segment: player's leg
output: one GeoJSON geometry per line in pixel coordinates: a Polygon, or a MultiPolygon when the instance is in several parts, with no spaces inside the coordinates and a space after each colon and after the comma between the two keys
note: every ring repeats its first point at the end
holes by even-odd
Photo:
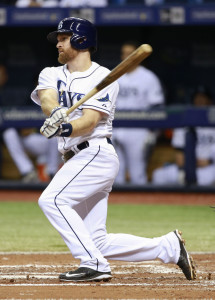
{"type": "Polygon", "coordinates": [[[215,183],[215,164],[211,164],[211,165],[205,167],[197,168],[196,171],[197,181],[198,185],[204,186],[211,185],[215,183]]]}
{"type": "Polygon", "coordinates": [[[45,137],[38,133],[31,133],[23,138],[23,143],[26,150],[31,154],[36,157],[37,157],[37,161],[38,159],[41,164],[41,162],[45,162],[45,155],[47,151],[49,140],[48,141],[45,137]],[[40,158],[41,156],[41,160],[40,158]]]}
{"type": "Polygon", "coordinates": [[[156,185],[176,184],[180,184],[179,175],[180,174],[178,166],[175,164],[170,164],[159,168],[155,169],[152,174],[152,183],[156,185]]]}
{"type": "Polygon", "coordinates": [[[60,155],[57,146],[57,139],[51,139],[49,140],[45,138],[45,137],[38,133],[32,133],[24,138],[23,142],[26,149],[31,154],[36,157],[37,165],[39,173],[41,173],[41,179],[48,180],[48,176],[54,177],[52,176],[57,172],[60,162],[60,155]]]}
{"type": "Polygon", "coordinates": [[[108,198],[108,192],[99,192],[94,196],[87,200],[86,203],[81,203],[82,208],[78,207],[76,208],[83,219],[89,231],[96,246],[107,259],[137,262],[158,259],[165,263],[172,263],[176,264],[181,268],[187,279],[195,279],[195,269],[192,263],[192,260],[184,247],[180,234],[177,230],[164,235],[160,237],[150,238],[139,237],[129,234],[107,234],[106,229],[107,206],[108,198]]]}
{"type": "Polygon", "coordinates": [[[77,211],[83,219],[85,224],[89,231],[95,244],[97,247],[107,259],[129,261],[140,261],[160,259],[166,263],[175,263],[178,261],[180,250],[179,244],[176,235],[172,232],[160,237],[154,238],[147,238],[136,236],[129,234],[107,234],[106,229],[106,223],[108,199],[108,192],[100,192],[79,205],[82,207],[76,207],[77,211]]]}
{"type": "Polygon", "coordinates": [[[23,143],[25,148],[28,152],[30,154],[36,159],[36,166],[39,180],[41,181],[45,181],[45,182],[49,181],[49,177],[47,173],[46,167],[47,161],[47,152],[49,140],[48,141],[45,137],[38,133],[34,132],[32,132],[32,133],[28,135],[23,137],[23,143]]]}
{"type": "MultiPolygon", "coordinates": [[[[34,166],[31,160],[26,153],[23,145],[23,141],[19,134],[15,128],[7,128],[3,133],[3,138],[9,152],[21,175],[24,177],[26,175],[34,172],[34,166]]],[[[35,172],[34,180],[37,178],[35,172]]]]}
{"type": "Polygon", "coordinates": [[[136,129],[129,128],[127,133],[129,137],[125,149],[126,149],[126,153],[128,164],[128,169],[130,176],[130,180],[132,184],[134,184],[141,185],[146,183],[147,181],[147,176],[146,171],[147,163],[145,159],[145,153],[147,146],[148,141],[149,131],[145,129],[136,129]]]}
{"type": "MultiPolygon", "coordinates": [[[[104,154],[101,153],[100,147],[93,147],[82,150],[65,164],[57,173],[47,188],[42,194],[39,200],[39,204],[42,209],[49,220],[61,235],[74,257],[81,261],[80,266],[94,269],[95,270],[103,272],[109,272],[110,268],[108,263],[99,250],[95,245],[87,228],[79,214],[74,209],[79,203],[87,199],[91,196],[95,194],[100,190],[109,190],[112,185],[113,178],[115,177],[118,170],[118,159],[115,152],[107,150],[104,154]],[[95,173],[95,177],[91,175],[95,173]]],[[[111,145],[108,146],[113,148],[111,145]]]]}

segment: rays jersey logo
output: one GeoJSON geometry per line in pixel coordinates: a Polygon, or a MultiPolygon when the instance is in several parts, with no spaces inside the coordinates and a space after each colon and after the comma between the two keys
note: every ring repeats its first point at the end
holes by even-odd
{"type": "Polygon", "coordinates": [[[98,101],[102,102],[106,102],[110,101],[108,92],[107,95],[105,97],[97,99],[98,101]]]}
{"type": "MultiPolygon", "coordinates": [[[[82,98],[86,95],[85,94],[74,92],[66,91],[66,83],[60,80],[59,80],[57,84],[59,97],[59,104],[62,106],[66,107],[70,107],[72,106],[82,98]]],[[[107,107],[105,103],[108,103],[106,102],[110,101],[108,92],[105,97],[99,98],[95,100],[99,100],[98,101],[103,103],[102,106],[107,107]]]]}
{"type": "Polygon", "coordinates": [[[103,102],[102,107],[106,107],[105,108],[108,106],[104,103],[108,103],[106,102],[110,101],[108,92],[105,97],[97,99],[99,102],[103,102]]]}
{"type": "Polygon", "coordinates": [[[80,93],[66,91],[66,83],[60,80],[59,80],[57,84],[58,91],[59,97],[59,104],[62,106],[66,107],[70,107],[72,106],[84,96],[84,94],[80,93]]]}

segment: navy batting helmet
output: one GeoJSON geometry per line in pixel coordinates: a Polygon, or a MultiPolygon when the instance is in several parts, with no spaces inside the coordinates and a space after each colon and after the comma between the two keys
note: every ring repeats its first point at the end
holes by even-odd
{"type": "Polygon", "coordinates": [[[77,49],[79,50],[90,49],[92,53],[96,51],[97,47],[97,34],[95,26],[89,21],[85,19],[72,17],[62,19],[58,25],[57,31],[52,32],[48,34],[47,38],[50,42],[55,43],[57,43],[57,35],[60,33],[71,33],[72,35],[70,41],[72,46],[77,49]]]}

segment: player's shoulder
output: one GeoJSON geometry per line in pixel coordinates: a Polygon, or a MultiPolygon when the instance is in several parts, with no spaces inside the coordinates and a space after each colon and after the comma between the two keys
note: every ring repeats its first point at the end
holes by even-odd
{"type": "MultiPolygon", "coordinates": [[[[93,66],[94,69],[93,74],[95,74],[95,82],[99,83],[102,79],[103,79],[111,72],[108,68],[98,64],[99,63],[92,62],[93,66]]],[[[115,87],[119,88],[118,85],[119,85],[116,79],[112,84],[112,86],[117,86],[115,87]]]]}
{"type": "Polygon", "coordinates": [[[54,67],[56,66],[52,66],[50,67],[46,67],[40,72],[55,73],[62,72],[64,70],[64,66],[60,66],[54,67]]]}
{"type": "Polygon", "coordinates": [[[92,63],[92,67],[93,67],[95,73],[97,74],[101,74],[102,76],[102,73],[104,78],[109,72],[110,74],[110,70],[107,68],[101,65],[96,62],[93,61],[92,63]]]}
{"type": "Polygon", "coordinates": [[[151,70],[143,66],[138,66],[137,68],[137,72],[140,72],[138,73],[145,75],[143,76],[148,76],[150,78],[157,78],[157,75],[151,70]]]}

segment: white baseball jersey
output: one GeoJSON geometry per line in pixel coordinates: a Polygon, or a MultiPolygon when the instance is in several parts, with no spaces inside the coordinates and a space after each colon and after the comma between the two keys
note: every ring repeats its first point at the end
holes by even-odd
{"type": "Polygon", "coordinates": [[[118,82],[120,87],[119,92],[117,99],[117,103],[116,108],[118,110],[144,110],[149,108],[154,105],[163,104],[164,102],[164,97],[161,85],[159,80],[155,74],[151,71],[142,66],[138,66],[135,70],[129,73],[124,74],[123,76],[119,78],[118,82]]]}
{"type": "MultiPolygon", "coordinates": [[[[40,100],[37,94],[37,90],[42,89],[47,89],[51,88],[56,90],[59,94],[59,99],[60,105],[68,108],[72,106],[77,102],[100,82],[110,72],[107,68],[103,67],[93,61],[91,66],[86,72],[76,72],[70,73],[66,65],[57,67],[48,67],[42,70],[39,77],[39,83],[38,85],[31,95],[33,101],[40,105],[40,100]]],[[[69,115],[69,121],[77,119],[82,116],[82,110],[85,108],[94,109],[102,112],[106,114],[106,118],[104,118],[100,121],[92,132],[82,136],[66,139],[62,137],[58,137],[58,148],[61,153],[64,153],[72,148],[72,147],[90,139],[104,137],[111,137],[112,133],[112,121],[114,117],[116,97],[117,97],[119,87],[116,81],[88,100],[77,109],[69,115]]]]}
{"type": "MultiPolygon", "coordinates": [[[[120,169],[115,182],[119,184],[125,184],[125,176],[126,168],[129,172],[131,184],[144,184],[147,182],[146,165],[146,153],[148,149],[148,146],[152,145],[156,140],[156,134],[148,129],[142,128],[114,128],[113,140],[120,160],[120,169]]],[[[130,111],[135,110],[141,111],[148,109],[152,106],[162,104],[164,103],[164,96],[160,82],[157,76],[151,71],[142,66],[138,66],[134,71],[125,74],[119,78],[119,93],[117,98],[116,107],[117,110],[126,110],[130,111]]]]}

